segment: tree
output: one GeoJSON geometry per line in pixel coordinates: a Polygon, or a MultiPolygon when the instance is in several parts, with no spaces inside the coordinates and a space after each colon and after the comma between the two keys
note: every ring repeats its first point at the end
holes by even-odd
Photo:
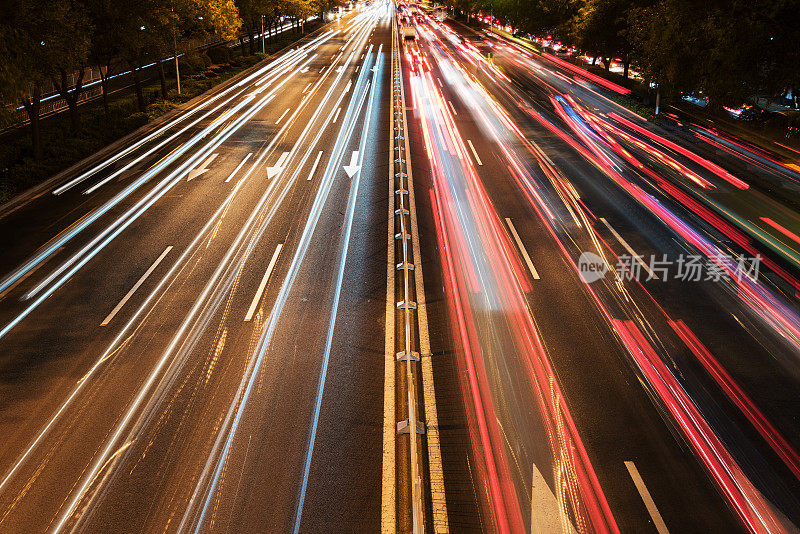
{"type": "Polygon", "coordinates": [[[69,76],[84,69],[87,63],[92,27],[81,4],[73,0],[10,0],[0,16],[0,53],[4,59],[4,67],[0,76],[0,91],[5,101],[22,102],[30,122],[33,154],[37,160],[42,158],[40,122],[41,95],[46,83],[51,80],[68,104],[72,129],[75,134],[80,128],[77,102],[81,91],[82,73],[78,73],[77,84],[71,90],[68,81],[69,76]]]}
{"type": "Polygon", "coordinates": [[[617,56],[622,56],[624,65],[624,76],[627,77],[630,63],[630,54],[631,48],[628,38],[629,32],[628,11],[635,4],[625,0],[586,0],[571,21],[571,35],[579,48],[591,52],[595,57],[602,56],[605,68],[609,70],[612,59],[617,56]]]}
{"type": "Polygon", "coordinates": [[[286,0],[287,6],[287,12],[297,20],[301,32],[303,32],[305,20],[316,12],[316,8],[312,0],[286,0]]]}
{"type": "Polygon", "coordinates": [[[90,63],[100,71],[102,96],[104,111],[107,120],[109,119],[108,82],[115,60],[119,57],[121,49],[118,30],[126,24],[123,18],[125,11],[119,7],[123,4],[115,0],[87,0],[88,15],[92,21],[94,29],[89,56],[90,63]]]}
{"type": "Polygon", "coordinates": [[[671,92],[703,90],[714,107],[729,102],[737,104],[762,92],[774,93],[798,83],[797,65],[800,39],[800,5],[790,0],[765,0],[758,2],[743,0],[719,0],[699,4],[690,0],[661,0],[652,5],[632,10],[629,18],[637,63],[646,75],[664,86],[671,92]]]}
{"type": "Polygon", "coordinates": [[[140,0],[134,3],[115,3],[119,16],[114,18],[117,23],[116,38],[120,46],[119,55],[131,67],[139,110],[144,112],[145,106],[140,78],[141,67],[148,63],[155,63],[159,74],[162,97],[166,98],[167,92],[165,65],[172,53],[178,52],[179,44],[214,33],[226,40],[233,38],[241,24],[236,7],[232,0],[140,0]]]}

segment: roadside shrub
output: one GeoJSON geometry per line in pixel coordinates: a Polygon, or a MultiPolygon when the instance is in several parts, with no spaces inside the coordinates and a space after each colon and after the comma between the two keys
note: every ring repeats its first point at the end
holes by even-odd
{"type": "Polygon", "coordinates": [[[162,100],[160,99],[151,104],[147,108],[146,115],[151,119],[156,118],[168,112],[176,107],[176,103],[169,100],[162,100]]]}
{"type": "Polygon", "coordinates": [[[226,45],[222,45],[209,49],[207,52],[208,57],[210,58],[213,64],[221,64],[230,62],[231,55],[229,47],[226,45]]]}

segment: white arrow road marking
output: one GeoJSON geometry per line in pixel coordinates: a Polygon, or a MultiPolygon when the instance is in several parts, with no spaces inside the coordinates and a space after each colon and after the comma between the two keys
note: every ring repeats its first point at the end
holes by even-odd
{"type": "Polygon", "coordinates": [[[242,161],[234,170],[225,181],[225,183],[230,182],[234,175],[238,174],[237,173],[243,166],[247,161],[253,154],[254,153],[248,153],[248,154],[242,161]]]}
{"type": "Polygon", "coordinates": [[[283,152],[274,166],[270,167],[267,167],[267,174],[268,180],[280,174],[285,167],[285,162],[290,152],[283,152]]]}
{"type": "Polygon", "coordinates": [[[219,155],[215,153],[206,159],[201,165],[189,172],[187,178],[187,182],[203,174],[208,171],[207,166],[219,155]]]}
{"type": "Polygon", "coordinates": [[[338,73],[342,71],[344,67],[340,66],[338,68],[337,66],[336,72],[338,73]]]}
{"type": "Polygon", "coordinates": [[[356,164],[359,156],[359,151],[353,151],[351,157],[350,164],[343,167],[349,178],[351,178],[360,170],[361,166],[356,164]]]}
{"type": "Polygon", "coordinates": [[[304,68],[299,72],[304,73],[305,73],[309,71],[309,67],[306,67],[304,68]]]}
{"type": "Polygon", "coordinates": [[[317,156],[310,172],[307,178],[308,181],[312,180],[314,174],[316,170],[321,157],[323,153],[323,151],[319,151],[318,156],[317,156]]]}
{"type": "Polygon", "coordinates": [[[344,93],[347,93],[351,87],[352,85],[352,80],[348,80],[348,83],[344,91],[344,93]]]}
{"type": "Polygon", "coordinates": [[[336,121],[338,117],[341,110],[341,106],[339,107],[338,107],[334,116],[332,123],[336,123],[336,121]]]}
{"type": "Polygon", "coordinates": [[[266,272],[259,285],[253,300],[244,319],[245,323],[251,320],[261,299],[267,283],[276,263],[283,246],[282,242],[281,244],[278,244],[268,265],[266,272]]]}

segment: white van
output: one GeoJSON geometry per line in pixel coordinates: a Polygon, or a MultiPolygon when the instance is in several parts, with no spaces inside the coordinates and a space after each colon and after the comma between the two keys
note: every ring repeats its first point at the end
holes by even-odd
{"type": "Polygon", "coordinates": [[[417,35],[417,31],[412,18],[408,16],[405,16],[400,19],[401,36],[404,41],[416,41],[417,35]]]}

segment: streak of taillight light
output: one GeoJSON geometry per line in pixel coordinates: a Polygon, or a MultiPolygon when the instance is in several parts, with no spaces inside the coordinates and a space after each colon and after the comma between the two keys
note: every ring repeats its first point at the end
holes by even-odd
{"type": "Polygon", "coordinates": [[[522,290],[522,280],[513,264],[509,240],[483,188],[449,112],[430,81],[418,87],[427,92],[433,109],[421,113],[421,122],[433,174],[434,190],[432,201],[436,207],[437,233],[446,273],[448,293],[454,325],[465,359],[483,454],[493,457],[488,464],[495,511],[499,516],[498,528],[521,529],[518,498],[503,483],[503,470],[509,467],[502,460],[502,443],[496,435],[496,424],[489,415],[494,413],[489,382],[484,376],[483,359],[491,356],[482,352],[481,343],[487,340],[477,337],[476,322],[485,316],[485,310],[472,309],[466,281],[470,276],[455,268],[459,258],[466,263],[491,258],[491,269],[483,268],[480,275],[486,278],[480,289],[485,292],[494,291],[490,299],[503,305],[496,310],[504,317],[494,328],[504,324],[517,355],[511,362],[520,361],[530,381],[531,391],[538,405],[558,471],[563,474],[570,508],[580,529],[601,532],[619,532],[562,395],[541,341],[536,333],[522,290]],[[460,194],[465,194],[470,215],[463,220],[465,205],[459,204],[460,194]],[[470,238],[451,238],[463,232],[472,232],[470,238]],[[480,242],[479,248],[468,248],[466,244],[480,242]],[[452,154],[448,165],[442,160],[452,154]],[[458,198],[451,195],[458,190],[458,198]],[[498,503],[506,508],[498,510],[498,503]],[[436,135],[443,137],[438,143],[436,135]]]}
{"type": "Polygon", "coordinates": [[[650,384],[681,429],[689,444],[696,452],[713,478],[718,483],[730,505],[741,519],[750,532],[759,533],[783,533],[785,529],[775,516],[769,504],[753,485],[724,445],[718,438],[690,398],[632,321],[612,319],[614,327],[650,384]]]}
{"type": "Polygon", "coordinates": [[[547,53],[543,53],[542,56],[547,58],[560,66],[568,69],[577,74],[590,80],[595,83],[615,92],[622,94],[631,94],[630,90],[626,88],[605,79],[588,71],[547,53]]]}
{"type": "Polygon", "coordinates": [[[800,456],[792,447],[730,375],[725,370],[719,362],[682,320],[674,321],[670,320],[669,324],[681,338],[711,376],[739,408],[759,433],[780,457],[797,478],[800,479],[800,456]]]}
{"type": "Polygon", "coordinates": [[[690,159],[740,189],[745,189],[750,188],[748,184],[713,162],[707,160],[679,145],[653,133],[646,129],[624,118],[613,112],[608,115],[626,126],[670,149],[679,153],[690,159]]]}

